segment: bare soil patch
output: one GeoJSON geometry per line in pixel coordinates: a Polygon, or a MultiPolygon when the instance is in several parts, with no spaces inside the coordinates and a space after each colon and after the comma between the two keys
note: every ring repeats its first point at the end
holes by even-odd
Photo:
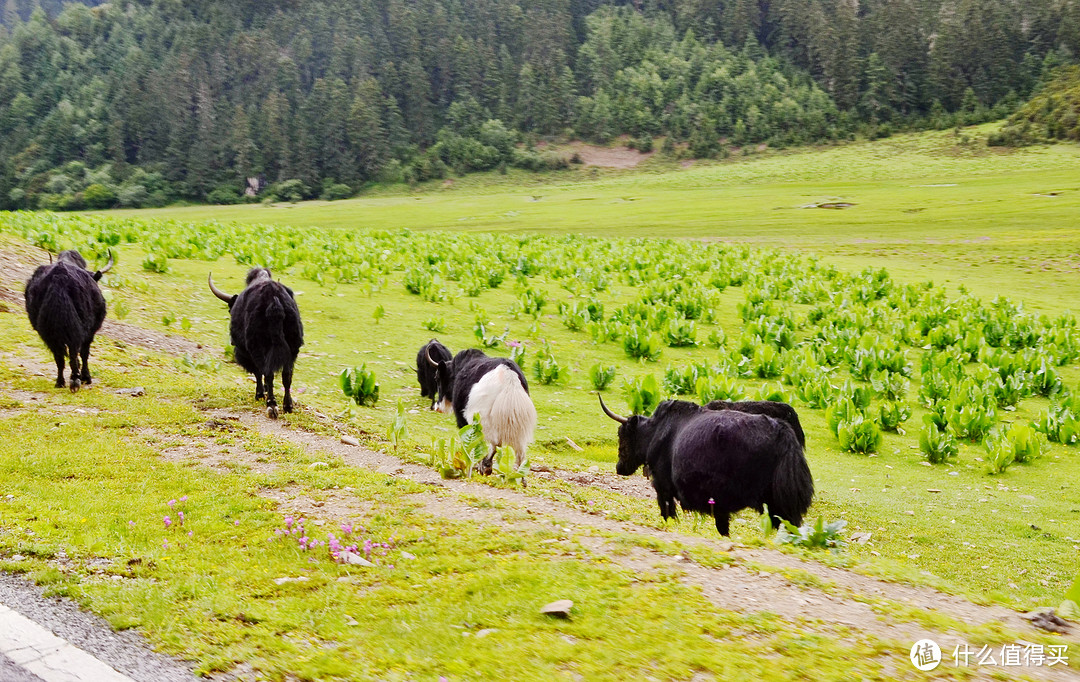
{"type": "Polygon", "coordinates": [[[621,169],[630,169],[635,167],[652,156],[655,152],[644,153],[623,146],[615,147],[601,147],[580,142],[575,142],[568,145],[567,150],[571,153],[577,153],[585,166],[594,166],[621,169]]]}

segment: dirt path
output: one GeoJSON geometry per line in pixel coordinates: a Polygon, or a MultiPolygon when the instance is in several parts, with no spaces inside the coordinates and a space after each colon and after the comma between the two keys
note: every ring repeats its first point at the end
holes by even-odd
{"type": "MultiPolygon", "coordinates": [[[[1036,630],[1016,612],[1000,607],[978,605],[959,597],[924,588],[887,582],[776,551],[732,546],[727,553],[735,562],[726,568],[710,568],[697,564],[682,554],[673,556],[638,548],[615,551],[603,538],[589,531],[599,530],[680,542],[685,546],[729,547],[718,541],[609,520],[600,515],[586,513],[546,498],[460,479],[445,480],[429,467],[408,463],[388,454],[342,443],[337,439],[290,428],[287,421],[270,421],[257,414],[214,409],[208,413],[218,420],[234,420],[259,433],[290,442],[322,460],[335,455],[347,464],[427,485],[442,492],[426,498],[425,511],[449,519],[467,519],[502,527],[552,527],[543,521],[553,518],[571,532],[565,534],[588,547],[592,552],[636,572],[661,568],[681,572],[684,583],[700,588],[704,597],[719,608],[741,612],[769,612],[808,628],[834,632],[846,629],[908,646],[921,639],[934,639],[946,652],[969,642],[961,632],[929,629],[915,622],[900,621],[890,609],[899,606],[947,615],[969,626],[997,624],[1031,637],[1036,630]],[[463,496],[494,502],[536,518],[535,522],[507,521],[499,510],[479,509],[464,500],[463,496]],[[826,585],[825,590],[784,576],[783,571],[810,574],[826,585]],[[884,616],[875,607],[887,610],[884,616]]],[[[355,499],[336,493],[318,501],[278,490],[266,494],[287,508],[311,518],[337,518],[360,512],[355,499]]],[[[1061,668],[1033,667],[1023,671],[1035,679],[1059,680],[1080,679],[1080,674],[1061,668]]],[[[1062,640],[1074,646],[1080,642],[1074,634],[1062,640]]],[[[569,481],[582,475],[570,473],[569,481]]]]}

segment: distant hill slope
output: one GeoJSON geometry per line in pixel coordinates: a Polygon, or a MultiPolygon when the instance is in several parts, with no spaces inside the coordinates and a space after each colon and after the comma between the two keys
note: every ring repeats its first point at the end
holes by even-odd
{"type": "Polygon", "coordinates": [[[1001,130],[990,138],[989,144],[1013,146],[1038,143],[1053,140],[1080,141],[1080,66],[1071,66],[1060,69],[1057,75],[1032,97],[1030,101],[1009,118],[1001,130]]]}

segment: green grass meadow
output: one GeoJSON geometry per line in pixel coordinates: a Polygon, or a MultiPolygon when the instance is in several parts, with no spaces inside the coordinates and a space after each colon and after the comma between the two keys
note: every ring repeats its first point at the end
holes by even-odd
{"type": "MultiPolygon", "coordinates": [[[[297,449],[260,440],[243,430],[221,434],[207,427],[207,406],[257,411],[251,382],[221,356],[227,341],[227,310],[205,287],[208,272],[224,291],[239,292],[248,266],[233,259],[170,258],[164,274],[141,267],[152,247],[136,242],[115,245],[119,263],[106,280],[112,316],[120,306],[126,322],[201,342],[204,352],[177,360],[99,338],[90,361],[97,387],[145,386],[152,400],[134,400],[104,391],[54,392],[51,377],[28,377],[0,357],[0,382],[17,391],[0,405],[0,494],[0,567],[21,570],[90,606],[119,627],[139,627],[166,651],[197,659],[200,670],[216,672],[244,660],[273,679],[438,679],[644,678],[795,679],[812,669],[815,679],[892,678],[878,658],[881,644],[847,633],[839,640],[790,630],[768,617],[718,612],[672,574],[633,575],[582,552],[559,552],[547,532],[493,533],[474,524],[432,518],[414,501],[419,485],[331,462],[323,469],[297,449]],[[364,572],[313,558],[274,536],[283,518],[258,491],[288,486],[315,495],[345,485],[373,508],[365,524],[375,540],[396,539],[388,555],[398,568],[364,572]],[[154,453],[183,439],[258,449],[277,469],[266,474],[242,467],[224,472],[159,459],[154,453]],[[586,607],[569,625],[536,618],[535,601],[561,591],[586,607]],[[163,526],[168,501],[187,495],[191,518],[183,529],[163,526]],[[109,557],[103,575],[55,561],[60,549],[75,558],[109,557]],[[461,623],[468,631],[497,627],[501,635],[462,642],[461,623]],[[303,573],[310,581],[275,585],[272,578],[303,573]],[[17,392],[50,393],[33,406],[17,392]]],[[[731,242],[760,247],[773,264],[808,259],[848,274],[885,267],[897,286],[932,281],[953,296],[1008,297],[1029,313],[1055,316],[1080,306],[1080,146],[987,149],[985,127],[819,149],[776,152],[687,167],[654,158],[635,171],[578,170],[549,176],[483,174],[418,188],[378,187],[353,200],[289,205],[199,206],[91,214],[93,220],[241,223],[358,234],[438,231],[491,234],[511,245],[521,233],[561,238],[589,264],[591,236],[655,253],[671,243],[624,238],[678,238],[696,247],[731,242]],[[799,207],[824,200],[854,203],[844,210],[799,207]]],[[[530,460],[563,469],[615,471],[617,426],[601,414],[587,372],[596,362],[618,368],[604,400],[625,413],[623,381],[719,357],[720,348],[665,346],[657,363],[635,361],[616,343],[599,343],[563,324],[557,307],[587,298],[564,279],[540,273],[468,296],[458,292],[438,303],[407,292],[402,269],[361,282],[317,281],[298,263],[274,274],[295,289],[307,333],[293,384],[298,413],[284,419],[314,429],[316,409],[383,450],[399,398],[409,410],[400,455],[418,463],[454,425],[420,399],[413,368],[418,347],[435,335],[455,351],[475,345],[474,318],[485,315],[491,332],[526,343],[526,371],[540,420],[530,460]],[[377,373],[382,392],[375,408],[348,408],[336,379],[342,369],[365,364],[377,373]],[[534,354],[546,341],[566,375],[549,386],[533,379],[534,354]],[[547,292],[548,304],[537,318],[514,309],[526,286],[547,292]],[[431,319],[442,319],[441,332],[424,328],[431,319]]],[[[914,411],[902,434],[889,432],[873,456],[844,452],[821,410],[796,402],[818,493],[807,517],[848,520],[847,532],[870,532],[870,543],[849,545],[837,565],[1021,610],[1060,603],[1080,564],[1079,447],[1050,443],[1041,459],[988,476],[983,446],[963,442],[956,462],[930,466],[919,449],[918,371],[907,398],[914,411]]],[[[648,527],[664,528],[654,501],[537,477],[526,492],[648,527]]],[[[731,285],[710,298],[711,320],[699,322],[698,340],[722,329],[732,350],[746,324],[738,312],[750,285],[731,285]]],[[[19,309],[0,310],[0,352],[51,362],[19,309]]],[[[595,295],[610,311],[634,300],[641,291],[612,272],[610,286],[595,295]]],[[[999,414],[999,423],[1031,422],[1049,407],[1050,400],[1036,395],[999,414]]],[[[733,541],[768,546],[754,514],[742,512],[732,527],[733,541]]],[[[717,539],[713,525],[683,518],[679,532],[717,539]]],[[[1080,364],[1056,369],[1066,389],[1078,389],[1080,364]]],[[[1,247],[25,243],[0,216],[1,247]]],[[[778,379],[741,379],[749,398],[778,379]]],[[[802,320],[813,306],[795,302],[790,309],[802,320]]],[[[921,348],[905,348],[916,367],[921,348]]],[[[688,283],[713,273],[684,273],[688,283]]]]}

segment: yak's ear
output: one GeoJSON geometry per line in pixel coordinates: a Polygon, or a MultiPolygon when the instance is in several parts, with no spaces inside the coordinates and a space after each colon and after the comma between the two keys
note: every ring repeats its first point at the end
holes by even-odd
{"type": "Polygon", "coordinates": [[[230,298],[227,303],[228,308],[231,312],[231,310],[236,301],[238,297],[238,294],[233,294],[230,298]]]}
{"type": "Polygon", "coordinates": [[[95,271],[92,276],[95,282],[99,281],[102,278],[103,274],[101,271],[95,271]]]}

